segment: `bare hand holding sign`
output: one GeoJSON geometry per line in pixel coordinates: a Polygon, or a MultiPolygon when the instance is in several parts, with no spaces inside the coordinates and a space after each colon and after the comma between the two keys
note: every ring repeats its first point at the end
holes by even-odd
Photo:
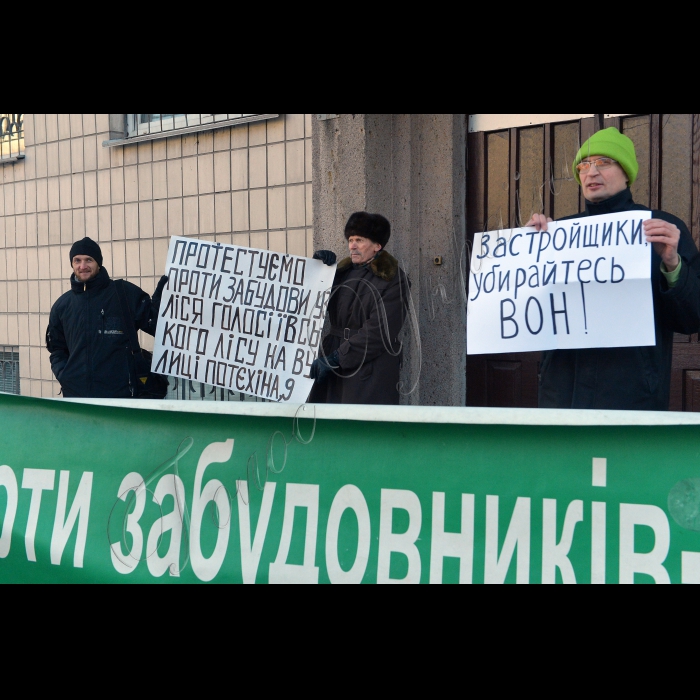
{"type": "Polygon", "coordinates": [[[467,340],[469,354],[480,354],[597,347],[647,346],[655,344],[655,337],[651,283],[651,246],[655,245],[669,271],[674,269],[673,231],[656,226],[649,211],[630,211],[622,213],[553,222],[540,215],[531,221],[532,227],[475,234],[471,263],[468,309],[467,340]]]}

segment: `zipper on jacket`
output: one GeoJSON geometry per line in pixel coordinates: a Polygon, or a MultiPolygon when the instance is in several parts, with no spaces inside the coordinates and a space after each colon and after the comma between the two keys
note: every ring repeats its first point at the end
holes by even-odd
{"type": "MultiPolygon", "coordinates": [[[[91,346],[89,331],[90,327],[89,298],[87,294],[84,294],[85,302],[85,327],[87,332],[86,335],[86,353],[87,375],[87,395],[91,397],[92,395],[92,374],[90,346],[91,346]]],[[[85,285],[84,284],[86,290],[86,283],[85,285]]]]}
{"type": "Polygon", "coordinates": [[[127,370],[129,390],[132,398],[134,398],[135,394],[135,388],[132,382],[132,375],[130,363],[130,357],[129,359],[130,351],[128,345],[126,348],[126,354],[127,370]]]}
{"type": "Polygon", "coordinates": [[[102,337],[104,337],[105,333],[105,318],[104,309],[101,309],[102,332],[102,337]]]}

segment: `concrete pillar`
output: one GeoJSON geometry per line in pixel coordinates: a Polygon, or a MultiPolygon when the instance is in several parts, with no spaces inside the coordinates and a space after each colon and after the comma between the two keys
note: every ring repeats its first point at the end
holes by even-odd
{"type": "Polygon", "coordinates": [[[466,394],[466,247],[465,192],[466,114],[344,114],[335,119],[313,122],[313,192],[315,249],[333,249],[340,258],[348,254],[343,234],[344,226],[351,212],[363,210],[384,214],[392,223],[392,237],[386,249],[397,258],[411,280],[412,313],[404,328],[403,403],[414,405],[464,405],[466,394]],[[437,256],[442,258],[442,265],[434,264],[437,256]]]}

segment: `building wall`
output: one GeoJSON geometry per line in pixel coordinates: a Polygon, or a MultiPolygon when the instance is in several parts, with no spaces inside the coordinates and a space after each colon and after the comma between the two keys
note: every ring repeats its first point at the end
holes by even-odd
{"type": "Polygon", "coordinates": [[[342,114],[337,118],[317,123],[313,133],[314,201],[314,225],[315,247],[331,249],[343,257],[347,255],[347,245],[343,235],[345,223],[352,212],[362,210],[384,214],[392,223],[392,235],[387,247],[408,274],[412,284],[410,314],[403,331],[402,404],[464,406],[466,395],[466,178],[465,167],[467,114],[342,114]]]}
{"type": "MultiPolygon", "coordinates": [[[[53,377],[44,341],[49,312],[54,301],[69,288],[71,243],[87,235],[100,242],[107,271],[115,278],[125,278],[152,293],[164,269],[169,236],[191,236],[209,240],[310,256],[313,248],[312,218],[311,115],[287,114],[276,119],[123,146],[103,147],[102,142],[112,137],[115,120],[106,114],[25,114],[25,159],[0,164],[0,345],[20,346],[21,394],[50,397],[58,394],[59,386],[53,377]]],[[[152,337],[142,338],[144,347],[152,348],[152,337]]]]}

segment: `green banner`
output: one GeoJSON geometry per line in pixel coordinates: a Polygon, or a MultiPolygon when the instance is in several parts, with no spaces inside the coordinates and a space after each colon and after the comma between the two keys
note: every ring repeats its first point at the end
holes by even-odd
{"type": "Polygon", "coordinates": [[[700,428],[694,417],[679,417],[675,426],[673,414],[585,414],[608,425],[547,425],[549,413],[402,407],[282,406],[270,404],[84,403],[0,395],[0,582],[279,583],[441,583],[637,583],[700,582],[700,428]],[[655,415],[666,425],[649,425],[655,415]]]}

